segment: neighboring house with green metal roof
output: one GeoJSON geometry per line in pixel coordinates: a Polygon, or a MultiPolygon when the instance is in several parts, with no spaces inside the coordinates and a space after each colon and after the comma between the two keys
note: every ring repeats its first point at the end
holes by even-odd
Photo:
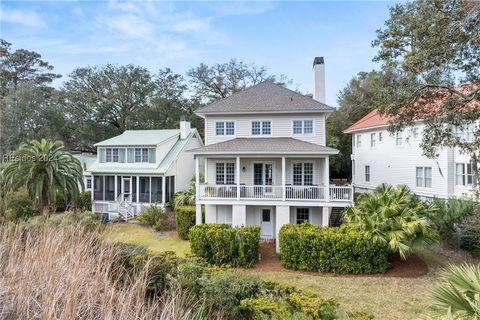
{"type": "Polygon", "coordinates": [[[82,166],[83,172],[83,176],[84,190],[87,191],[91,191],[92,185],[92,177],[90,171],[90,169],[95,162],[98,156],[92,153],[79,153],[77,154],[73,154],[73,156],[79,160],[82,166]]]}
{"type": "Polygon", "coordinates": [[[197,130],[190,127],[190,122],[183,118],[180,122],[180,129],[156,130],[128,130],[121,134],[93,145],[97,148],[97,155],[95,160],[86,171],[92,178],[92,189],[93,211],[118,215],[126,219],[131,216],[137,215],[152,204],[163,206],[167,204],[175,193],[189,187],[190,181],[195,172],[195,164],[193,154],[185,151],[203,146],[203,142],[197,130]]]}

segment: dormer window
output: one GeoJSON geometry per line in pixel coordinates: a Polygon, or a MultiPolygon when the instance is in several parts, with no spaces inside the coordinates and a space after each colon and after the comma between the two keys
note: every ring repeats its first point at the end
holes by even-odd
{"type": "Polygon", "coordinates": [[[294,135],[309,135],[313,134],[313,120],[311,119],[307,119],[305,120],[295,120],[293,121],[292,130],[294,135]]]}
{"type": "Polygon", "coordinates": [[[148,163],[149,161],[149,156],[148,158],[149,152],[149,148],[135,148],[135,162],[148,163]]]}
{"type": "Polygon", "coordinates": [[[222,135],[231,136],[235,135],[235,122],[233,121],[217,121],[216,124],[216,131],[215,131],[217,136],[222,135]]]}
{"type": "Polygon", "coordinates": [[[105,148],[105,157],[104,162],[109,163],[118,163],[119,161],[119,149],[117,148],[105,148]]]}
{"type": "Polygon", "coordinates": [[[271,127],[271,121],[258,121],[256,120],[251,122],[251,132],[252,136],[269,135],[271,135],[272,132],[271,127]]]}

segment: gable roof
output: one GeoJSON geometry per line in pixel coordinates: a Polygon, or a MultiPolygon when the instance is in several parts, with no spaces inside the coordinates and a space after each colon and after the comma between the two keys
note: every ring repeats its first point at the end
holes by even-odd
{"type": "Polygon", "coordinates": [[[338,150],[329,147],[323,146],[300,140],[288,137],[271,137],[267,138],[238,138],[194,149],[188,151],[198,154],[246,154],[250,153],[261,154],[337,154],[338,150]]]}
{"type": "MultiPolygon", "coordinates": [[[[162,160],[158,166],[153,168],[151,167],[127,166],[103,166],[97,161],[90,167],[88,171],[95,173],[124,174],[154,174],[161,175],[165,174],[170,168],[181,152],[185,147],[192,137],[196,137],[200,138],[196,129],[191,129],[189,135],[184,139],[178,139],[162,160]]],[[[170,131],[168,130],[146,130],[149,131],[170,131]]],[[[144,130],[138,130],[141,131],[146,131],[144,130]]]]}
{"type": "Polygon", "coordinates": [[[381,116],[378,109],[374,109],[369,113],[365,116],[359,120],[343,131],[343,133],[349,133],[360,130],[370,128],[382,126],[385,126],[389,124],[389,119],[381,116]]]}
{"type": "Polygon", "coordinates": [[[161,143],[175,136],[180,134],[180,129],[166,129],[164,130],[127,130],[121,134],[117,136],[111,138],[94,144],[94,146],[133,146],[137,145],[146,146],[153,146],[161,143]]]}
{"type": "Polygon", "coordinates": [[[266,81],[250,87],[239,92],[210,104],[196,111],[197,114],[211,114],[234,113],[284,112],[331,112],[335,109],[310,97],[301,94],[269,81],[266,81]]]}

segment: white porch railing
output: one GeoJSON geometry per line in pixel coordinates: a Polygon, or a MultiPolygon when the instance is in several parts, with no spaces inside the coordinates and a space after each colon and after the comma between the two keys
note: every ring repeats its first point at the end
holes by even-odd
{"type": "MultiPolygon", "coordinates": [[[[225,185],[201,184],[199,187],[199,199],[259,199],[268,199],[283,200],[283,195],[284,187],[280,186],[260,185],[240,185],[240,192],[237,194],[237,185],[225,185]]],[[[348,186],[330,186],[327,200],[326,193],[327,188],[323,186],[293,186],[289,185],[285,187],[285,199],[290,200],[331,201],[342,202],[353,200],[353,188],[348,186]]]]}

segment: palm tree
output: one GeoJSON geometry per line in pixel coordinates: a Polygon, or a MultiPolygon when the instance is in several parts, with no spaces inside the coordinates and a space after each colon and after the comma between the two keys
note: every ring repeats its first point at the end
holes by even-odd
{"type": "Polygon", "coordinates": [[[68,152],[62,149],[65,147],[61,141],[53,141],[42,139],[41,141],[33,140],[27,144],[23,144],[9,156],[9,161],[3,170],[4,185],[6,190],[15,190],[23,186],[27,187],[28,192],[41,211],[48,214],[48,207],[55,203],[57,195],[62,195],[68,198],[74,198],[80,193],[80,185],[83,190],[82,168],[81,163],[68,152]]]}
{"type": "Polygon", "coordinates": [[[441,277],[441,283],[436,286],[432,291],[432,295],[435,301],[435,305],[439,310],[437,312],[444,316],[448,311],[455,319],[480,319],[480,265],[464,263],[460,265],[451,265],[447,271],[444,271],[441,277]]]}
{"type": "Polygon", "coordinates": [[[412,194],[407,186],[399,186],[395,188],[389,185],[383,184],[376,188],[373,194],[364,194],[360,195],[355,206],[347,209],[345,215],[346,222],[352,224],[360,230],[370,235],[376,241],[387,243],[393,253],[398,252],[402,259],[406,259],[415,244],[428,244],[438,240],[438,234],[433,223],[426,217],[437,209],[435,205],[428,205],[412,194]]]}
{"type": "MultiPolygon", "coordinates": [[[[173,198],[173,203],[174,207],[177,206],[191,205],[195,205],[196,199],[196,180],[195,176],[193,176],[190,181],[190,185],[188,189],[183,190],[176,193],[173,198]]],[[[202,183],[204,180],[204,175],[200,173],[200,182],[202,183]]]]}

